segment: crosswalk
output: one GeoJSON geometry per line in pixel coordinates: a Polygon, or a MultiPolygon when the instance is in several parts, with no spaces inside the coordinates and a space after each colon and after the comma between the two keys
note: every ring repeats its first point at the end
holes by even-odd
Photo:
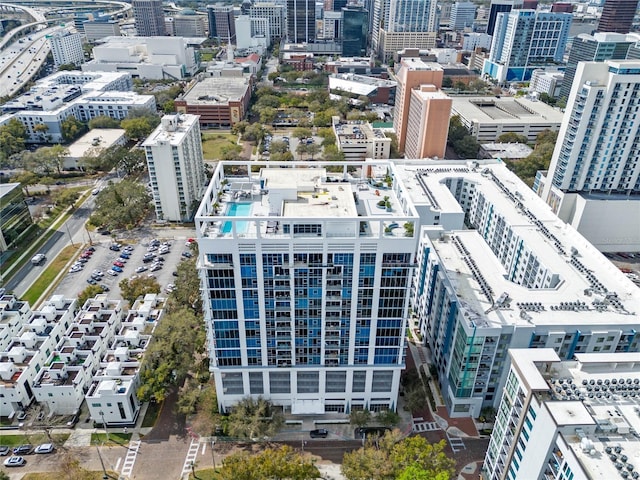
{"type": "Polygon", "coordinates": [[[459,451],[464,450],[467,448],[466,447],[462,439],[462,438],[456,436],[450,435],[447,431],[446,435],[450,445],[453,452],[453,453],[457,453],[459,451]]]}
{"type": "Polygon", "coordinates": [[[425,422],[422,417],[413,417],[413,426],[412,428],[414,432],[423,432],[439,430],[441,429],[437,423],[438,422],[425,422]]]}
{"type": "Polygon", "coordinates": [[[199,440],[194,438],[191,442],[189,449],[186,456],[182,471],[181,478],[188,479],[189,475],[192,470],[192,466],[195,464],[199,448],[199,440]]]}
{"type": "Polygon", "coordinates": [[[136,458],[142,441],[131,441],[128,447],[127,454],[122,465],[121,476],[127,478],[131,476],[135,464],[136,458]]]}

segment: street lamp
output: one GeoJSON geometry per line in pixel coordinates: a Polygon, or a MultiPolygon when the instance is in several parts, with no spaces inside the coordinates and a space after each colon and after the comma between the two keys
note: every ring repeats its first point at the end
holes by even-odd
{"type": "Polygon", "coordinates": [[[216,469],[216,464],[214,450],[215,443],[215,439],[212,439],[211,442],[211,449],[214,472],[216,469]]]}

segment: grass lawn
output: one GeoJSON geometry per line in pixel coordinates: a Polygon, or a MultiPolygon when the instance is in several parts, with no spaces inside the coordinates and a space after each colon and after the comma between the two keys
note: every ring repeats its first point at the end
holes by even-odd
{"type": "Polygon", "coordinates": [[[72,257],[78,252],[79,248],[69,245],[63,249],[53,262],[43,272],[25,294],[22,299],[29,302],[32,305],[34,305],[46,289],[52,284],[54,279],[72,257]]]}
{"type": "Polygon", "coordinates": [[[200,60],[203,61],[209,61],[213,60],[213,53],[211,52],[204,52],[200,53],[200,60]]]}
{"type": "MultiPolygon", "coordinates": [[[[44,433],[29,435],[25,434],[21,435],[0,435],[0,445],[15,446],[27,444],[37,445],[43,443],[50,443],[48,438],[44,433]]],[[[55,445],[62,445],[68,438],[70,434],[51,434],[51,437],[55,445]]]]}
{"type": "Polygon", "coordinates": [[[149,427],[153,427],[157,419],[162,408],[162,403],[155,402],[153,403],[149,403],[145,416],[142,423],[143,428],[149,427]]]}
{"type": "Polygon", "coordinates": [[[206,469],[196,469],[196,474],[195,478],[192,472],[189,475],[189,480],[213,480],[217,478],[216,471],[212,468],[208,468],[206,469]]]}
{"type": "Polygon", "coordinates": [[[221,148],[224,146],[237,144],[237,136],[229,133],[204,133],[202,136],[203,153],[205,158],[215,160],[220,158],[221,154],[221,148]]]}
{"type": "Polygon", "coordinates": [[[94,444],[115,445],[127,445],[132,437],[131,433],[110,432],[108,435],[109,440],[107,442],[107,433],[92,433],[91,438],[91,443],[94,444]]]}

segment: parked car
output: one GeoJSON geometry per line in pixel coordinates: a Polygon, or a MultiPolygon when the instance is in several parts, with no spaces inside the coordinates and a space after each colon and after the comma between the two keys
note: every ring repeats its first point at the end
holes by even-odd
{"type": "Polygon", "coordinates": [[[52,453],[55,449],[54,445],[51,443],[46,443],[40,445],[35,448],[34,453],[39,454],[45,454],[52,453]]]}
{"type": "Polygon", "coordinates": [[[110,289],[107,285],[104,284],[100,284],[100,288],[101,288],[103,292],[107,292],[111,290],[110,289]]]}
{"type": "Polygon", "coordinates": [[[26,460],[21,456],[13,456],[4,461],[4,466],[7,467],[16,467],[23,466],[26,464],[26,460]]]}
{"type": "Polygon", "coordinates": [[[122,259],[126,259],[126,260],[130,259],[130,255],[126,253],[125,254],[124,252],[120,254],[120,258],[122,259]]]}
{"type": "Polygon", "coordinates": [[[110,250],[115,251],[119,251],[120,249],[120,247],[116,244],[109,246],[110,250]]]}
{"type": "Polygon", "coordinates": [[[9,447],[5,445],[1,445],[0,448],[0,456],[7,456],[10,452],[11,451],[10,447],[9,447]]]}
{"type": "Polygon", "coordinates": [[[24,444],[18,446],[13,449],[13,453],[16,455],[23,455],[32,453],[34,447],[30,444],[24,444]]]}
{"type": "Polygon", "coordinates": [[[148,268],[145,266],[141,266],[137,268],[136,268],[135,272],[137,273],[141,273],[147,270],[148,268]]]}
{"type": "Polygon", "coordinates": [[[143,263],[149,263],[155,260],[155,256],[150,256],[152,257],[147,257],[143,258],[143,263]]]}
{"type": "Polygon", "coordinates": [[[161,269],[162,269],[162,265],[158,263],[157,263],[153,265],[152,265],[150,269],[151,272],[157,271],[161,269]]]}
{"type": "Polygon", "coordinates": [[[192,257],[192,253],[188,251],[184,251],[183,253],[182,251],[182,256],[186,258],[190,258],[192,257]]]}
{"type": "Polygon", "coordinates": [[[85,281],[91,285],[96,285],[97,283],[95,279],[93,278],[89,278],[85,281]]]}
{"type": "Polygon", "coordinates": [[[112,269],[109,270],[108,269],[106,273],[110,275],[111,276],[117,276],[118,274],[119,273],[112,269]]]}
{"type": "Polygon", "coordinates": [[[119,261],[116,261],[112,263],[114,264],[112,265],[123,268],[126,265],[123,262],[119,261]]]}
{"type": "Polygon", "coordinates": [[[325,438],[329,435],[327,434],[329,433],[327,429],[316,429],[310,431],[310,437],[313,438],[325,438]]]}
{"type": "Polygon", "coordinates": [[[128,245],[123,248],[124,253],[125,252],[129,252],[129,253],[133,251],[134,250],[134,246],[130,245],[128,245]]]}
{"type": "Polygon", "coordinates": [[[120,273],[124,270],[121,267],[113,265],[111,269],[116,272],[120,273]]]}

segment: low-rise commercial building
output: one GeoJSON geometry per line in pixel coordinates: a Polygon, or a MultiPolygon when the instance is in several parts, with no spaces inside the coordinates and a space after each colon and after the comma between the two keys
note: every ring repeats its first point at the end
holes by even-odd
{"type": "Polygon", "coordinates": [[[384,132],[380,129],[374,128],[368,123],[360,121],[343,121],[338,117],[333,117],[333,128],[337,141],[338,149],[343,152],[345,156],[345,160],[363,160],[367,158],[376,159],[389,159],[391,144],[391,139],[385,136],[384,132]]]}
{"type": "Polygon", "coordinates": [[[229,78],[223,77],[204,78],[196,83],[181,96],[175,100],[176,111],[180,113],[186,113],[199,116],[200,126],[204,128],[227,128],[243,120],[248,111],[252,90],[252,76],[245,76],[241,78],[233,77],[229,78]]]}
{"type": "Polygon", "coordinates": [[[537,92],[541,94],[544,93],[554,98],[559,97],[564,78],[564,73],[560,71],[553,71],[540,69],[533,71],[530,84],[530,91],[537,92]]]}
{"type": "Polygon", "coordinates": [[[82,66],[82,71],[93,72],[103,71],[110,72],[128,72],[134,77],[146,79],[160,79],[181,80],[187,78],[195,74],[199,67],[199,62],[193,45],[200,43],[206,39],[176,37],[110,37],[103,43],[93,48],[93,59],[82,66]]]}
{"type": "Polygon", "coordinates": [[[397,82],[383,79],[349,73],[343,74],[334,74],[329,76],[329,92],[338,97],[346,96],[351,99],[359,101],[359,97],[367,97],[372,104],[382,104],[393,105],[395,101],[397,82]]]}
{"type": "Polygon", "coordinates": [[[80,162],[83,158],[90,157],[97,158],[104,151],[114,146],[126,144],[125,129],[93,129],[82,136],[66,148],[70,151],[65,159],[63,165],[65,169],[72,169],[83,168],[80,162]]]}

